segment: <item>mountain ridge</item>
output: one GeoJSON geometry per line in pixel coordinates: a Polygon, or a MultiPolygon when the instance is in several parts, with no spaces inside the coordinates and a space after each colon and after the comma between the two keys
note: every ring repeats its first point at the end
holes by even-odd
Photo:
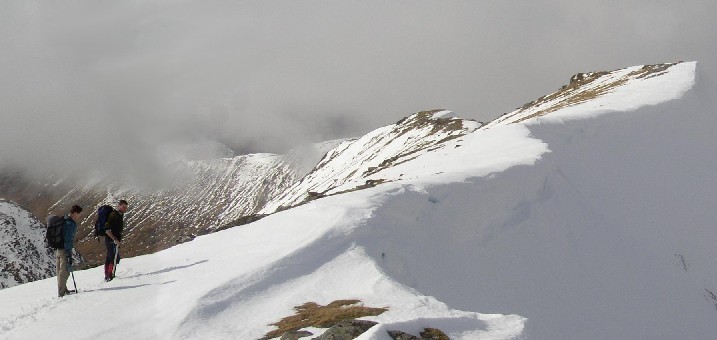
{"type": "MultiPolygon", "coordinates": [[[[422,161],[447,148],[460,149],[463,137],[476,131],[525,122],[536,124],[547,119],[559,119],[550,113],[577,108],[582,110],[594,103],[593,111],[619,110],[603,99],[614,95],[633,81],[644,82],[669,77],[669,69],[677,67],[695,67],[695,63],[669,63],[633,67],[607,72],[580,74],[571,77],[570,83],[554,93],[527,104],[486,124],[454,117],[450,111],[438,110],[419,112],[390,125],[379,128],[359,138],[321,143],[308,152],[291,151],[288,155],[256,154],[203,161],[179,162],[176,171],[189,173],[187,184],[166,191],[144,192],[100,186],[66,187],[63,180],[51,179],[40,185],[28,185],[26,197],[16,194],[22,204],[33,204],[36,214],[63,213],[57,209],[78,202],[90,210],[104,203],[114,203],[120,196],[134,203],[127,219],[128,227],[125,254],[131,256],[152,253],[193,239],[198,236],[234,225],[253,222],[263,216],[320,198],[388,183],[409,180],[400,170],[403,165],[422,161]],[[316,160],[312,162],[305,159],[308,154],[316,160]],[[585,91],[590,95],[590,101],[585,101],[585,91]],[[311,169],[307,164],[317,164],[311,169]]],[[[91,236],[91,223],[95,216],[90,212],[82,222],[78,238],[78,249],[84,260],[84,266],[92,266],[102,261],[104,247],[91,236]]],[[[440,165],[429,163],[423,168],[431,169],[440,165]]],[[[453,162],[462,162],[469,158],[455,158],[453,162]]],[[[492,157],[501,157],[499,147],[492,157]]],[[[673,98],[681,93],[672,93],[673,98]]]]}
{"type": "MultiPolygon", "coordinates": [[[[39,297],[53,291],[54,279],[43,280],[0,291],[0,328],[11,338],[44,338],[59,330],[71,330],[78,338],[110,333],[122,338],[259,338],[273,329],[270,325],[293,313],[293,307],[312,301],[322,305],[347,298],[388,309],[380,315],[365,319],[378,323],[356,339],[384,340],[393,329],[416,335],[426,327],[438,328],[454,339],[641,339],[710,338],[716,333],[717,249],[717,231],[714,227],[716,194],[708,184],[717,181],[717,145],[712,141],[717,120],[711,85],[701,80],[696,63],[671,65],[660,77],[632,79],[594,99],[516,123],[508,120],[445,142],[443,147],[374,173],[348,180],[349,187],[376,178],[396,179],[374,186],[327,196],[269,215],[254,223],[203,236],[155,254],[124,259],[116,280],[101,282],[101,267],[75,272],[85,291],[65,299],[39,297]],[[87,313],[101,313],[110,299],[119,310],[114,325],[85,322],[87,313]]],[[[357,169],[349,162],[326,165],[338,169],[357,169]]],[[[308,328],[316,337],[325,330],[308,328]]]]}

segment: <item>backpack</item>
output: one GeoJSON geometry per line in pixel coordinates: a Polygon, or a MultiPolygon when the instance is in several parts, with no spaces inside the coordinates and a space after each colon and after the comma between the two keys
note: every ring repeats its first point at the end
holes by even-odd
{"type": "Polygon", "coordinates": [[[64,248],[63,226],[65,222],[65,218],[58,216],[52,216],[48,218],[46,236],[46,243],[49,248],[56,249],[64,248]]]}
{"type": "Polygon", "coordinates": [[[94,226],[94,235],[97,237],[102,236],[106,236],[105,225],[110,214],[114,210],[111,206],[107,205],[102,205],[104,206],[99,207],[97,213],[97,217],[94,226]]]}

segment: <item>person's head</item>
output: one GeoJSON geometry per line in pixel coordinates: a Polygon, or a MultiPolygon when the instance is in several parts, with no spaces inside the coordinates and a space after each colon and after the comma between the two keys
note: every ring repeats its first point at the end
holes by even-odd
{"type": "Polygon", "coordinates": [[[123,200],[119,200],[117,210],[122,213],[124,214],[128,209],[128,203],[126,200],[122,199],[123,200]]]}
{"type": "Polygon", "coordinates": [[[81,206],[77,205],[73,205],[71,208],[69,216],[70,216],[70,218],[76,222],[79,222],[82,211],[83,210],[81,206]]]}

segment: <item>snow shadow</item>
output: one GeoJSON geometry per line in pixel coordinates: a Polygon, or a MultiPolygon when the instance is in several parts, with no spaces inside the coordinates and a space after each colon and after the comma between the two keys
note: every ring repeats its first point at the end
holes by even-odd
{"type": "Polygon", "coordinates": [[[170,267],[162,269],[157,271],[146,273],[140,273],[125,277],[128,278],[135,278],[144,276],[155,275],[169,272],[173,271],[187,268],[208,262],[207,258],[206,260],[201,260],[191,264],[170,267]]]}
{"type": "Polygon", "coordinates": [[[114,291],[132,289],[139,288],[147,286],[160,285],[164,285],[176,282],[176,280],[171,280],[173,281],[168,281],[156,284],[147,284],[149,283],[144,284],[125,286],[113,287],[101,288],[93,290],[79,291],[82,292],[87,292],[108,291],[114,291]]]}
{"type": "Polygon", "coordinates": [[[190,334],[201,334],[203,329],[214,327],[212,320],[221,319],[221,315],[241,306],[244,301],[273,287],[297,278],[311,274],[352,247],[352,243],[344,238],[327,235],[275,263],[271,263],[259,270],[236,278],[212,290],[199,299],[196,306],[189,312],[174,336],[183,338],[190,334]]]}

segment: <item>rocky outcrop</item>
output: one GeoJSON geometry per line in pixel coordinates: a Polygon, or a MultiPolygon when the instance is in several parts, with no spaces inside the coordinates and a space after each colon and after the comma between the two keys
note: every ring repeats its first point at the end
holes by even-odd
{"type": "Polygon", "coordinates": [[[296,331],[289,331],[285,333],[281,336],[280,340],[298,340],[303,337],[307,337],[313,335],[311,332],[302,330],[298,330],[296,331]]]}
{"type": "Polygon", "coordinates": [[[420,332],[420,337],[400,331],[392,330],[394,331],[388,331],[389,336],[394,340],[451,340],[443,331],[435,328],[424,328],[424,332],[420,332]]]}
{"type": "Polygon", "coordinates": [[[12,202],[0,199],[0,288],[5,288],[28,282],[55,276],[55,267],[54,252],[45,246],[44,242],[45,230],[44,225],[28,212],[12,202]]]}
{"type": "Polygon", "coordinates": [[[425,328],[423,332],[420,333],[421,337],[421,339],[426,340],[450,340],[450,338],[442,331],[438,329],[434,328],[425,328]]]}
{"type": "Polygon", "coordinates": [[[344,320],[333,326],[321,335],[313,339],[322,340],[347,340],[354,339],[362,334],[372,327],[377,324],[376,322],[363,320],[344,320]]]}
{"type": "Polygon", "coordinates": [[[392,330],[394,331],[388,331],[389,336],[394,340],[422,340],[418,337],[401,331],[392,330]]]}

